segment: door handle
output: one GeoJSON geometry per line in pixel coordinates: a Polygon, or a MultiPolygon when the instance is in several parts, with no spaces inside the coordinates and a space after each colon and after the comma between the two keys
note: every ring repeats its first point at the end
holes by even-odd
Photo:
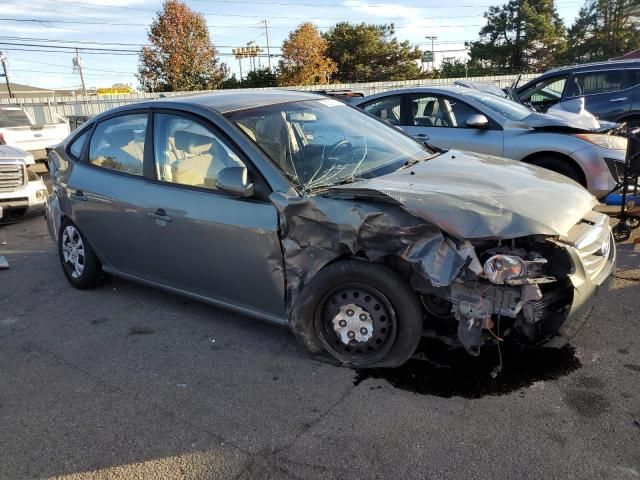
{"type": "Polygon", "coordinates": [[[147,216],[156,220],[167,222],[169,222],[173,219],[170,216],[166,215],[166,213],[164,209],[159,208],[154,212],[149,212],[148,211],[147,216]]]}
{"type": "Polygon", "coordinates": [[[72,199],[80,201],[87,201],[88,199],[81,190],[76,190],[75,192],[70,195],[72,199]]]}
{"type": "Polygon", "coordinates": [[[426,134],[422,133],[418,133],[420,134],[416,134],[415,137],[422,140],[426,140],[430,139],[430,136],[426,134]]]}
{"type": "Polygon", "coordinates": [[[628,99],[628,97],[619,97],[617,98],[611,99],[610,102],[618,102],[627,101],[628,99]]]}

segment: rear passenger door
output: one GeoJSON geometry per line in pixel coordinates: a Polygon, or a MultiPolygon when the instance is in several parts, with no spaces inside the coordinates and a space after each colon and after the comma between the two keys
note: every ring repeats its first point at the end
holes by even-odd
{"type": "Polygon", "coordinates": [[[633,100],[633,92],[632,85],[635,79],[624,70],[620,69],[604,70],[574,73],[570,77],[565,90],[565,100],[580,97],[585,97],[585,109],[600,119],[605,120],[616,120],[630,110],[633,100]]]}
{"type": "Polygon", "coordinates": [[[143,165],[148,125],[148,111],[135,111],[110,117],[97,123],[87,136],[82,135],[70,147],[69,152],[76,160],[66,188],[67,196],[74,220],[107,267],[135,276],[142,276],[145,270],[147,243],[147,224],[145,207],[143,165]]]}
{"type": "Polygon", "coordinates": [[[466,121],[474,114],[486,115],[462,100],[444,95],[427,93],[407,95],[407,125],[403,127],[408,133],[417,139],[426,141],[430,144],[440,148],[464,150],[495,155],[503,155],[503,133],[501,128],[496,122],[489,118],[489,125],[485,128],[474,128],[466,125],[466,121]]]}
{"type": "MultiPolygon", "coordinates": [[[[263,193],[249,198],[237,198],[217,189],[217,176],[223,168],[234,166],[251,166],[248,161],[222,132],[206,120],[177,111],[164,111],[154,113],[154,178],[147,183],[144,190],[147,204],[146,219],[149,233],[148,254],[154,259],[146,277],[151,281],[222,303],[243,307],[265,316],[284,318],[284,279],[276,273],[282,271],[282,256],[278,231],[278,216],[275,208],[263,193]]],[[[255,172],[249,175],[251,182],[262,182],[255,172]]]]}

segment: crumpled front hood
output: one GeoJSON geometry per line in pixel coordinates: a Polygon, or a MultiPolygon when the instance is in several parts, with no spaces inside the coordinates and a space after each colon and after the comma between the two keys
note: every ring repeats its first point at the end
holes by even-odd
{"type": "Polygon", "coordinates": [[[384,176],[339,186],[332,191],[365,195],[372,192],[382,193],[403,205],[410,213],[437,226],[446,232],[460,239],[485,238],[515,238],[535,234],[563,236],[598,203],[596,199],[578,184],[561,175],[541,168],[502,158],[467,152],[450,151],[432,159],[384,176]]]}

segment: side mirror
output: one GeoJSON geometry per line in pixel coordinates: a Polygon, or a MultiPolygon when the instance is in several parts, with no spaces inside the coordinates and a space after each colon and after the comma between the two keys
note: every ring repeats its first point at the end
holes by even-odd
{"type": "Polygon", "coordinates": [[[469,117],[466,122],[466,126],[472,128],[486,128],[489,124],[487,117],[481,114],[474,114],[469,117]]]}
{"type": "Polygon", "coordinates": [[[254,184],[248,182],[248,170],[244,167],[235,166],[223,168],[219,173],[216,185],[218,189],[225,192],[238,197],[251,197],[254,193],[254,184]]]}

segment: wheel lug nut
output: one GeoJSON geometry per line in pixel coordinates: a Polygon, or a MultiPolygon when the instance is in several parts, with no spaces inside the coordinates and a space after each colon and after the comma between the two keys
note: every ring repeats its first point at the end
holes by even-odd
{"type": "Polygon", "coordinates": [[[345,327],[347,323],[345,320],[340,320],[339,322],[339,326],[341,327],[345,327]]]}
{"type": "Polygon", "coordinates": [[[365,315],[364,313],[359,315],[359,319],[362,321],[366,321],[367,319],[366,313],[365,315]]]}
{"type": "Polygon", "coordinates": [[[366,335],[368,332],[367,328],[363,327],[360,329],[360,333],[363,335],[366,335]]]}
{"type": "Polygon", "coordinates": [[[353,339],[355,336],[355,332],[351,331],[350,330],[347,334],[350,339],[353,339]]]}
{"type": "Polygon", "coordinates": [[[346,311],[346,312],[348,316],[352,316],[354,315],[354,311],[350,309],[346,311]]]}

